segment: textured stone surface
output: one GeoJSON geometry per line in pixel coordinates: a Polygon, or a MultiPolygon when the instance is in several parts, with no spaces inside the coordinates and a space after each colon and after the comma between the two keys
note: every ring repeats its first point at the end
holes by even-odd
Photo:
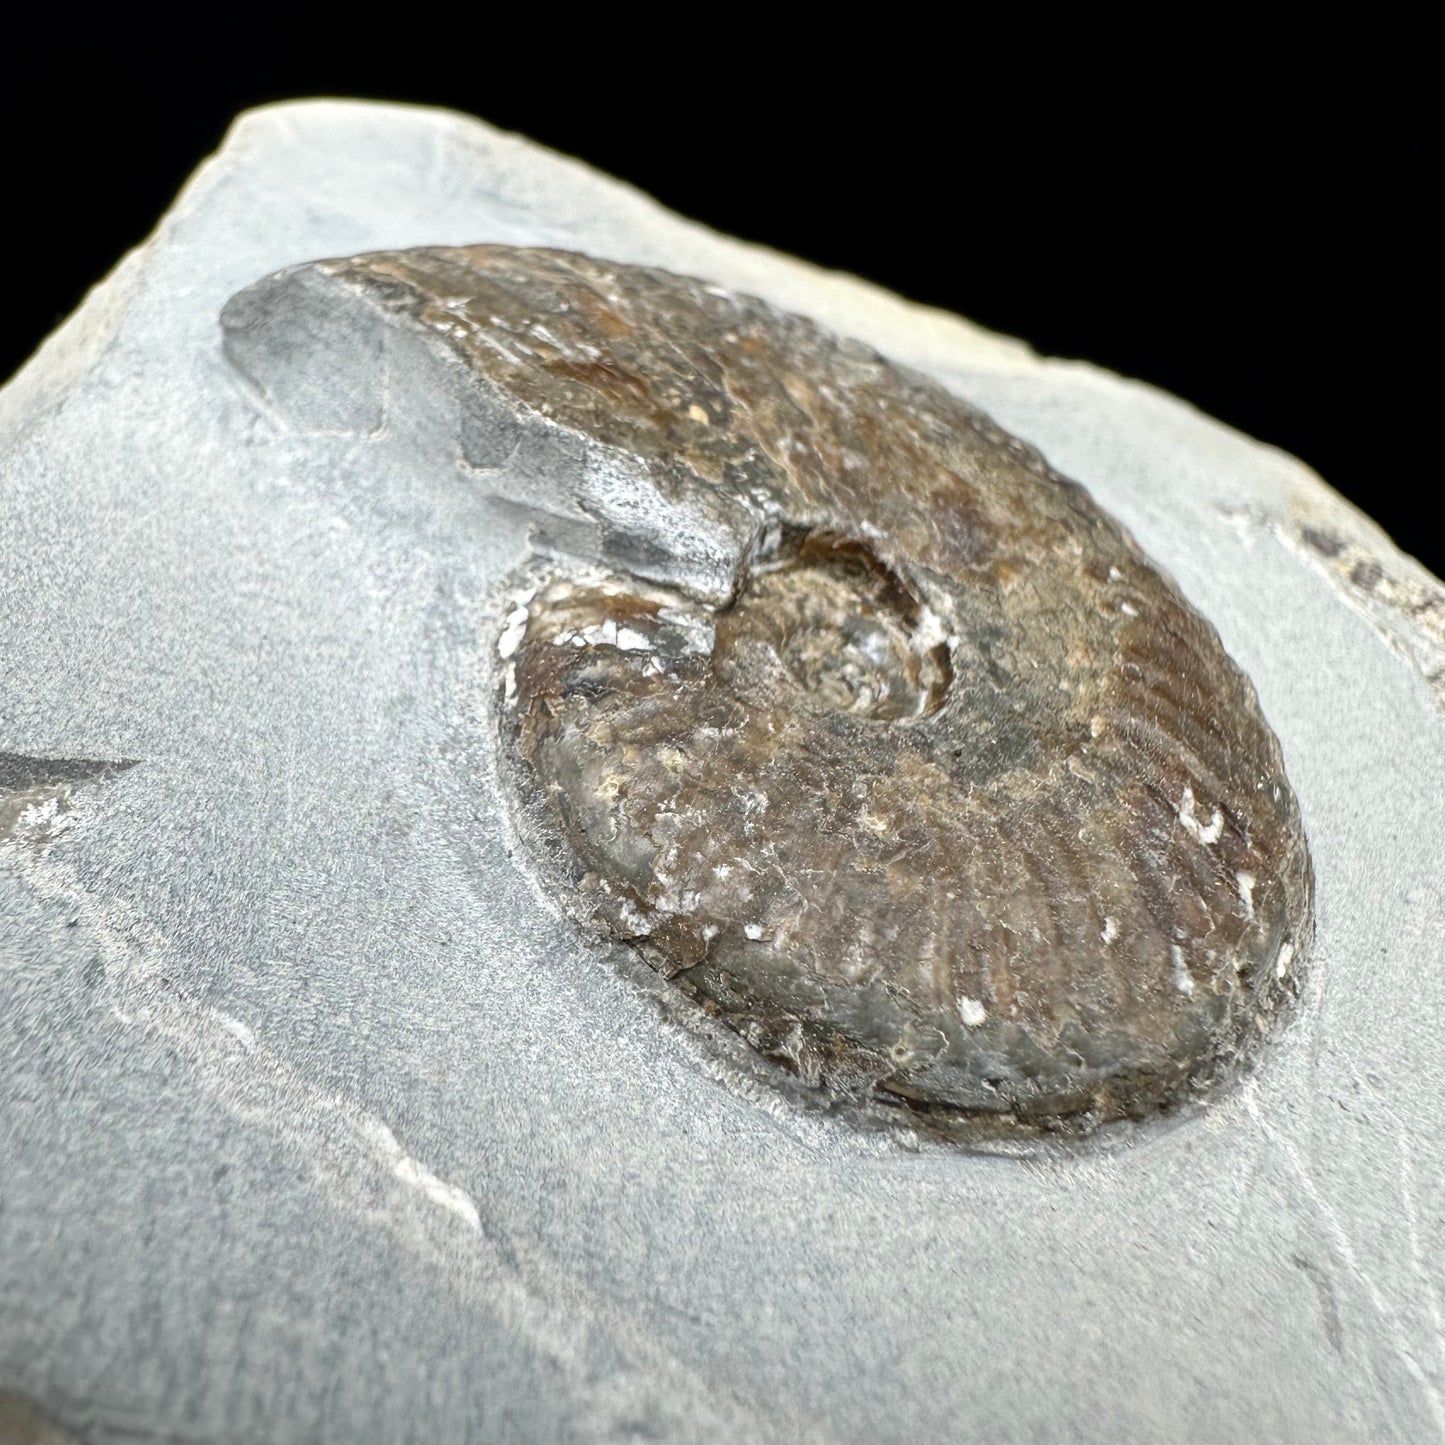
{"type": "Polygon", "coordinates": [[[505,737],[517,809],[538,858],[563,855],[552,881],[564,909],[634,948],[657,971],[827,1100],[899,1106],[930,1131],[1016,1133],[1146,1116],[1198,1099],[1262,1039],[1294,987],[1310,930],[1310,866],[1276,741],[1216,635],[1080,488],[944,389],[804,320],[701,281],[558,251],[489,246],[372,255],[289,270],[245,290],[223,312],[227,352],[278,415],[314,421],[316,387],[370,409],[413,416],[453,398],[462,457],[480,490],[536,513],[531,535],[545,562],[503,631],[505,737]]]}
{"type": "Polygon", "coordinates": [[[1039,362],[1016,344],[687,225],[623,187],[465,119],[394,108],[318,103],[249,116],[159,229],[0,396],[0,754],[133,765],[6,787],[65,789],[67,806],[19,808],[0,850],[0,1386],[80,1440],[805,1439],[1420,1441],[1441,1434],[1445,1043],[1445,724],[1440,707],[1441,588],[1300,467],[1150,390],[1078,365],[1039,362]],[[1255,1075],[1199,1117],[1011,1160],[856,1129],[780,1102],[658,1011],[645,978],[624,976],[556,910],[510,831],[488,732],[497,643],[537,514],[480,486],[455,413],[399,411],[423,358],[390,352],[376,391],[317,385],[310,415],[281,413],[224,359],[218,317],[228,298],[277,269],[330,255],[472,242],[556,246],[706,277],[859,339],[970,400],[1085,486],[1176,581],[1256,686],[1297,794],[1316,869],[1318,937],[1299,1010],[1255,1075]]]}

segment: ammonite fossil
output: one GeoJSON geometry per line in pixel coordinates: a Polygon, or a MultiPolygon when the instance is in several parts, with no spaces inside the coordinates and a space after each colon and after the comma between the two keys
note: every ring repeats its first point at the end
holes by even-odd
{"type": "Polygon", "coordinates": [[[1208,624],[1082,489],[941,386],[763,302],[665,272],[556,251],[482,246],[375,254],[284,271],[233,299],[225,317],[229,355],[265,387],[275,356],[339,356],[316,317],[348,317],[341,331],[384,368],[430,359],[438,406],[454,407],[462,464],[495,495],[531,512],[544,565],[499,628],[501,738],[524,827],[565,908],[585,927],[630,946],[676,989],[823,1096],[881,1106],[963,1135],[1070,1129],[1167,1110],[1210,1090],[1250,1055],[1293,990],[1311,918],[1311,871],[1296,804],[1253,690],[1208,624]]]}

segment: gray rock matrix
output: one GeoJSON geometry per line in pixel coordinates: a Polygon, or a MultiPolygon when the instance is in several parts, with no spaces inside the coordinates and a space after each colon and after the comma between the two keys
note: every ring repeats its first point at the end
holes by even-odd
{"type": "Polygon", "coordinates": [[[1300,465],[1154,391],[699,228],[574,163],[454,114],[317,101],[247,114],[146,243],[122,263],[0,396],[0,1431],[90,1441],[1235,1441],[1425,1441],[1445,1436],[1445,1140],[1445,590],[1300,465]],[[970,1153],[810,1112],[749,1079],[561,916],[516,845],[498,789],[489,713],[506,592],[529,555],[530,513],[477,485],[443,413],[414,405],[404,370],[382,371],[377,405],[347,390],[282,414],[223,358],[218,316],[228,297],[282,266],[360,251],[480,242],[556,246],[706,277],[864,341],[982,408],[1088,489],[1177,581],[1255,684],[1298,796],[1316,868],[1317,935],[1301,1004],[1258,1068],[1202,1114],[1073,1146],[970,1153]]]}

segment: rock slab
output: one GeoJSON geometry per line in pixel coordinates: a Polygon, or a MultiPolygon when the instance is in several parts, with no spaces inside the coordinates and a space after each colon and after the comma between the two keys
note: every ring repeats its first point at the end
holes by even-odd
{"type": "Polygon", "coordinates": [[[616,182],[462,116],[360,103],[311,102],[248,114],[162,222],[0,396],[0,1392],[79,1440],[1190,1440],[1419,1441],[1445,1434],[1445,1151],[1437,1110],[1445,1085],[1445,591],[1304,468],[1153,391],[690,225],[616,182]],[[322,256],[474,242],[554,246],[705,277],[865,341],[980,407],[1089,489],[1170,573],[1255,683],[1299,798],[1316,868],[1318,933],[1304,1000],[1260,1070],[1201,1116],[1094,1147],[992,1157],[856,1130],[746,1088],[559,915],[514,847],[483,721],[499,590],[529,555],[528,524],[419,458],[404,416],[362,426],[276,416],[223,358],[217,317],[229,297],[274,270],[322,256]]]}

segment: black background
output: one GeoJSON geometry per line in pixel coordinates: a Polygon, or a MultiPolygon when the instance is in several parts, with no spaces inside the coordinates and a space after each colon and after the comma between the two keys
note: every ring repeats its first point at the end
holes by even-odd
{"type": "Polygon", "coordinates": [[[1445,549],[1434,521],[1434,315],[1427,287],[1439,241],[1425,217],[1439,187],[1435,109],[1424,38],[1392,32],[1344,34],[1331,55],[1303,53],[1299,36],[1267,50],[1253,31],[1212,35],[1186,12],[1168,12],[1178,33],[1058,34],[1039,18],[985,37],[962,11],[948,30],[917,29],[918,12],[872,12],[876,31],[804,35],[734,12],[694,12],[688,32],[644,25],[628,11],[508,11],[468,31],[446,10],[394,12],[371,30],[336,11],[304,39],[297,23],[238,11],[215,37],[46,29],[16,48],[0,98],[7,205],[0,374],[9,374],[128,248],[139,242],[240,108],[316,93],[405,100],[457,107],[576,155],[714,226],[857,274],[1026,339],[1046,353],[1088,358],[1162,386],[1308,462],[1440,575],[1445,549]]]}

